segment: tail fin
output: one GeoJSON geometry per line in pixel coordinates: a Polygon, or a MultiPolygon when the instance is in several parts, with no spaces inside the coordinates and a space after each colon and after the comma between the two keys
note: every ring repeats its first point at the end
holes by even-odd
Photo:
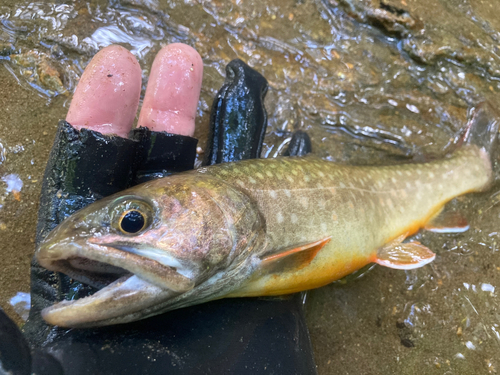
{"type": "Polygon", "coordinates": [[[500,123],[500,117],[495,109],[487,102],[482,102],[469,110],[469,120],[462,138],[459,142],[459,145],[464,144],[476,145],[477,147],[486,152],[491,162],[492,154],[496,149],[498,134],[500,123]]]}

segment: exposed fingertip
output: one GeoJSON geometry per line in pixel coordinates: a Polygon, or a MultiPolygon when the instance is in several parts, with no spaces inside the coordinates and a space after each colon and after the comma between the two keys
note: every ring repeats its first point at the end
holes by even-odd
{"type": "Polygon", "coordinates": [[[105,48],[95,55],[85,70],[79,82],[74,94],[66,119],[71,124],[77,129],[86,128],[98,131],[104,134],[116,134],[123,137],[127,136],[133,125],[139,102],[142,80],[142,74],[140,66],[136,58],[126,49],[116,44],[105,48]]]}
{"type": "Polygon", "coordinates": [[[203,63],[201,57],[195,49],[185,44],[175,43],[164,47],[157,55],[153,63],[138,124],[156,131],[165,131],[171,133],[191,136],[194,134],[196,113],[201,87],[203,72],[203,63]]]}

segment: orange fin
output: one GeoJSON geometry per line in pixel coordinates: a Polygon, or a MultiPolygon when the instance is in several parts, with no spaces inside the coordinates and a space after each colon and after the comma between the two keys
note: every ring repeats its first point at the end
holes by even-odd
{"type": "Polygon", "coordinates": [[[331,237],[327,237],[327,238],[292,249],[288,249],[282,252],[267,256],[262,259],[261,270],[264,270],[268,273],[278,273],[292,270],[299,270],[309,265],[318,253],[331,239],[331,237]]]}
{"type": "Polygon", "coordinates": [[[439,233],[460,233],[464,232],[468,230],[470,226],[466,219],[461,213],[444,209],[430,220],[423,228],[429,231],[439,233]]]}
{"type": "Polygon", "coordinates": [[[406,236],[406,234],[399,237],[378,249],[374,262],[378,264],[389,268],[407,270],[421,267],[429,263],[434,260],[435,254],[428,248],[417,242],[402,243],[406,236]]]}

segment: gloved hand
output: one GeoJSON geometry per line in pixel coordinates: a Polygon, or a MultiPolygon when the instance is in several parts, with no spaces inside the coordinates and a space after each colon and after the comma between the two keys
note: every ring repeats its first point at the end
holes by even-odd
{"type": "MultiPolygon", "coordinates": [[[[282,299],[244,299],[222,300],[171,312],[131,324],[84,330],[65,330],[48,326],[40,317],[41,309],[63,298],[75,298],[91,292],[91,288],[40,268],[35,261],[32,268],[32,309],[24,333],[33,348],[38,348],[30,355],[25,349],[22,355],[25,366],[33,358],[34,373],[97,374],[152,374],[176,372],[182,374],[266,373],[309,374],[316,373],[299,296],[282,299]]],[[[135,58],[123,48],[116,46],[109,47],[97,54],[87,68],[76,91],[66,121],[60,124],[45,176],[42,192],[37,239],[37,243],[62,220],[76,210],[97,199],[148,179],[191,168],[194,162],[196,142],[193,138],[195,113],[201,85],[202,61],[198,54],[188,46],[176,44],[165,47],[158,54],[153,65],[138,125],[150,128],[134,130],[127,139],[136,113],[141,87],[141,71],[135,58]]],[[[211,123],[213,137],[207,159],[209,163],[259,156],[266,121],[262,100],[268,85],[263,77],[240,61],[233,61],[227,68],[231,73],[213,105],[211,123]]],[[[0,360],[4,361],[0,342],[0,360]]]]}

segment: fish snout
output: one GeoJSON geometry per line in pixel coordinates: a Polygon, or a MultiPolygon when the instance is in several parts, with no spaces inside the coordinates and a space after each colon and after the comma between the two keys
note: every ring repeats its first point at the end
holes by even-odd
{"type": "Polygon", "coordinates": [[[57,271],[57,269],[54,269],[54,263],[67,259],[73,256],[76,250],[74,244],[69,239],[69,237],[61,241],[56,240],[59,237],[56,229],[50,233],[40,244],[36,250],[35,256],[40,265],[48,269],[53,271],[57,271]]]}

